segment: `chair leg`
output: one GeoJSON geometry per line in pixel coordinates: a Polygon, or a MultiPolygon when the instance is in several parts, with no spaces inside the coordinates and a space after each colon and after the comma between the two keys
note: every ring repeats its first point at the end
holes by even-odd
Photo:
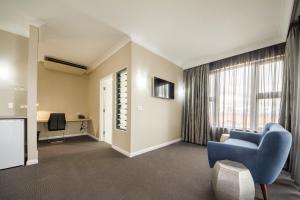
{"type": "Polygon", "coordinates": [[[62,136],[61,140],[56,140],[54,141],[48,140],[49,143],[54,144],[59,143],[63,143],[65,140],[65,132],[64,130],[62,136]]]}
{"type": "Polygon", "coordinates": [[[264,200],[268,200],[269,199],[268,196],[267,184],[260,184],[261,189],[263,194],[264,200]]]}
{"type": "Polygon", "coordinates": [[[63,143],[65,140],[65,129],[63,132],[63,143]]]}

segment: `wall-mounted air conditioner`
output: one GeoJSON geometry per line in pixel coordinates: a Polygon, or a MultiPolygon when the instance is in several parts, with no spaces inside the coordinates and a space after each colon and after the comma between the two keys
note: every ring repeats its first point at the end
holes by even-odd
{"type": "Polygon", "coordinates": [[[87,67],[85,66],[69,62],[46,56],[45,57],[44,66],[46,69],[63,72],[78,75],[82,75],[86,73],[87,71],[87,67]]]}

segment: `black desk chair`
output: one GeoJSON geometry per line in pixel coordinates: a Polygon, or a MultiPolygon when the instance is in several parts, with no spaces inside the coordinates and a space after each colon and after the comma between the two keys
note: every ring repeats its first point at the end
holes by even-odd
{"type": "Polygon", "coordinates": [[[63,135],[62,140],[56,141],[57,142],[63,142],[65,138],[65,136],[64,138],[65,132],[66,122],[65,113],[51,113],[48,122],[48,131],[63,131],[63,135]]]}

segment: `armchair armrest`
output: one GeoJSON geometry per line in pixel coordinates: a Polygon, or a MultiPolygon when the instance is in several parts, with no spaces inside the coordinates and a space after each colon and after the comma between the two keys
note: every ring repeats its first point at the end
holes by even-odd
{"type": "Polygon", "coordinates": [[[208,150],[208,156],[209,164],[211,168],[213,167],[216,161],[223,160],[230,160],[242,163],[246,166],[248,162],[252,162],[255,163],[254,159],[257,155],[258,150],[246,147],[233,145],[224,143],[209,141],[207,146],[208,150]]]}
{"type": "Polygon", "coordinates": [[[246,131],[230,130],[230,138],[243,140],[254,143],[258,145],[259,145],[262,135],[262,134],[251,132],[246,131]]]}

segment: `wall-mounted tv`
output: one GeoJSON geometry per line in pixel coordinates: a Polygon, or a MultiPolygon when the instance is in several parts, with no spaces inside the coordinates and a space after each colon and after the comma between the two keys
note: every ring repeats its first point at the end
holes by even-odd
{"type": "Polygon", "coordinates": [[[153,82],[153,96],[159,98],[170,99],[174,99],[174,83],[161,79],[160,78],[154,77],[153,82]]]}

